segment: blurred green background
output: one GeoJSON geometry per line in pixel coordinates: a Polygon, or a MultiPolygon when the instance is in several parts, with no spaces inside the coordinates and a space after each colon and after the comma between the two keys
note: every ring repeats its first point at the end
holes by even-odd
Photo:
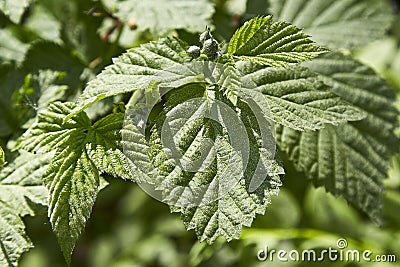
{"type": "MultiPolygon", "coordinates": [[[[168,206],[149,197],[135,184],[105,177],[110,184],[100,192],[91,217],[72,257],[72,267],[86,267],[206,266],[399,266],[399,263],[387,263],[325,262],[321,263],[299,262],[262,262],[257,259],[257,252],[267,245],[271,249],[314,249],[318,250],[330,247],[336,248],[336,242],[340,237],[347,240],[349,249],[370,250],[375,254],[394,254],[400,263],[400,156],[393,157],[393,165],[385,182],[386,192],[383,203],[383,225],[377,226],[363,214],[350,206],[342,198],[335,198],[321,189],[315,189],[301,173],[296,172],[291,163],[281,154],[279,159],[285,167],[287,173],[283,178],[284,187],[278,196],[273,198],[273,204],[267,210],[265,215],[256,218],[252,228],[244,230],[240,239],[229,243],[219,240],[212,246],[198,242],[193,231],[186,231],[178,215],[170,213],[168,206]]],[[[84,82],[94,76],[105,66],[111,63],[111,58],[117,56],[126,49],[157,38],[151,31],[135,31],[136,26],[134,20],[121,28],[111,14],[105,15],[104,1],[80,1],[42,0],[29,8],[24,14],[22,24],[16,25],[4,16],[0,16],[0,27],[8,31],[1,31],[2,39],[15,38],[14,54],[3,54],[14,59],[26,53],[33,64],[23,67],[27,72],[44,67],[68,72],[69,99],[73,99],[84,86],[84,82]],[[61,60],[41,60],[52,46],[61,60]],[[34,44],[27,53],[26,44],[34,44]],[[50,40],[58,45],[49,45],[50,40]]],[[[357,58],[371,66],[400,92],[400,15],[396,15],[396,20],[385,38],[352,51],[357,58]]],[[[36,247],[22,257],[20,267],[51,267],[66,266],[56,239],[51,230],[45,208],[38,216],[24,218],[27,233],[36,247]]],[[[248,18],[242,15],[245,1],[215,0],[216,10],[212,18],[216,37],[221,40],[229,38],[237,27],[248,18]]],[[[260,15],[265,14],[267,1],[249,1],[246,8],[260,15]]],[[[192,44],[198,42],[197,35],[182,30],[172,32],[192,44]]],[[[394,12],[400,12],[400,1],[391,1],[394,12]]],[[[14,135],[18,135],[19,131],[14,129],[14,135]]],[[[2,146],[7,141],[3,137],[2,146]]]]}

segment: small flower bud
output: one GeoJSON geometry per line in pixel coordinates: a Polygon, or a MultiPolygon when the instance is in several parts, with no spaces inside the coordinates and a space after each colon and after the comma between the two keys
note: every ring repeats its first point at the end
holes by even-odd
{"type": "Polygon", "coordinates": [[[189,55],[193,58],[198,58],[200,55],[201,50],[200,49],[198,46],[190,46],[187,51],[189,55]]]}

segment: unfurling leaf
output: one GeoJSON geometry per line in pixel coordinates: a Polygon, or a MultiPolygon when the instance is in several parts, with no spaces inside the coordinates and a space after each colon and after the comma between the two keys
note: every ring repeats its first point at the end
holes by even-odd
{"type": "Polygon", "coordinates": [[[250,61],[261,65],[274,66],[285,66],[291,63],[297,63],[311,59],[328,51],[316,45],[309,37],[298,28],[286,22],[274,22],[271,16],[266,17],[257,17],[247,22],[240,28],[236,31],[229,44],[228,53],[233,56],[235,60],[241,60],[250,61]]]}

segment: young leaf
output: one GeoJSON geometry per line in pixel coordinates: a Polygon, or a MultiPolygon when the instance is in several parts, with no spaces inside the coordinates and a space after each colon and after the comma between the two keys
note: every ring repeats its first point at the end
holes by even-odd
{"type": "Polygon", "coordinates": [[[306,33],[311,35],[316,42],[324,45],[330,48],[351,48],[383,37],[386,31],[391,24],[393,17],[389,5],[386,1],[366,0],[349,0],[345,1],[325,0],[270,0],[270,13],[278,20],[288,21],[299,27],[303,28],[306,33]]]}
{"type": "MultiPolygon", "coordinates": [[[[247,94],[251,95],[254,100],[259,102],[266,101],[271,111],[274,121],[277,123],[293,129],[302,131],[307,130],[314,130],[323,128],[327,123],[337,125],[346,121],[355,121],[366,117],[359,109],[348,104],[342,100],[326,85],[322,82],[318,80],[316,74],[303,67],[295,66],[283,68],[260,68],[252,64],[238,64],[238,67],[241,72],[246,74],[246,78],[250,79],[258,86],[249,90],[244,90],[247,94]]],[[[263,106],[261,102],[258,106],[263,106]]]]}
{"type": "Polygon", "coordinates": [[[68,264],[75,244],[83,230],[86,222],[89,217],[100,186],[100,174],[104,172],[126,179],[131,179],[129,160],[124,156],[120,142],[121,138],[120,132],[124,116],[120,114],[111,114],[92,125],[85,113],[80,113],[66,123],[62,123],[76,105],[72,103],[56,103],[50,105],[47,110],[39,112],[38,119],[22,138],[19,148],[37,152],[50,151],[56,151],[55,155],[43,177],[50,194],[48,216],[68,264]]]}
{"type": "Polygon", "coordinates": [[[278,66],[285,66],[291,63],[296,63],[311,59],[328,51],[318,46],[305,34],[298,28],[286,22],[273,22],[271,16],[266,17],[257,17],[247,22],[240,28],[236,32],[230,41],[228,49],[228,53],[233,56],[235,60],[247,60],[261,65],[278,66]]]}
{"type": "Polygon", "coordinates": [[[337,196],[342,196],[349,202],[363,211],[375,220],[379,220],[380,199],[383,188],[382,181],[386,178],[391,155],[397,151],[399,143],[393,131],[397,125],[398,112],[393,105],[395,97],[390,87],[369,68],[350,58],[339,54],[330,54],[306,64],[308,68],[319,74],[318,79],[331,86],[335,92],[343,99],[357,106],[368,114],[366,118],[358,122],[352,122],[333,127],[327,127],[317,132],[297,132],[285,127],[280,132],[278,140],[280,148],[287,153],[294,162],[299,171],[304,171],[310,179],[314,181],[317,186],[324,186],[330,192],[337,196]]]}
{"type": "Polygon", "coordinates": [[[21,217],[28,215],[34,216],[35,210],[32,204],[47,205],[47,191],[42,182],[41,177],[45,171],[53,154],[34,155],[23,151],[15,160],[7,165],[0,173],[0,245],[2,248],[0,251],[0,265],[9,267],[16,266],[21,255],[34,246],[26,236],[24,231],[25,227],[21,217]]]}
{"type": "Polygon", "coordinates": [[[116,16],[127,22],[132,19],[136,19],[138,29],[143,31],[149,29],[153,33],[159,35],[175,29],[184,29],[193,32],[199,32],[204,30],[205,25],[210,25],[210,20],[214,12],[214,6],[210,1],[204,0],[157,0],[151,1],[129,0],[113,0],[104,2],[110,9],[117,9],[116,16]]]}

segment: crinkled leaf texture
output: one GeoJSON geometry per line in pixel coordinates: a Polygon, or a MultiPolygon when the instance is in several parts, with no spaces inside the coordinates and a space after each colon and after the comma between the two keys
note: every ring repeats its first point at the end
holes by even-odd
{"type": "Polygon", "coordinates": [[[304,32],[311,35],[316,42],[333,49],[340,48],[350,48],[370,42],[384,36],[386,30],[390,27],[393,17],[388,1],[368,0],[345,0],[341,1],[331,0],[270,0],[270,13],[278,20],[288,21],[299,27],[304,28],[304,32]]]}
{"type": "MultiPolygon", "coordinates": [[[[236,34],[230,48],[233,57],[248,53],[244,59],[232,64],[217,64],[213,62],[193,61],[185,53],[188,45],[177,39],[167,38],[132,49],[119,57],[86,87],[77,104],[64,119],[63,131],[68,131],[71,119],[84,109],[104,98],[134,91],[130,104],[135,114],[149,106],[155,110],[149,122],[139,120],[132,123],[126,123],[122,133],[125,154],[131,159],[133,176],[138,183],[149,183],[161,195],[160,199],[170,205],[173,211],[180,212],[187,228],[195,230],[200,239],[211,243],[219,236],[224,236],[228,241],[239,236],[243,225],[249,227],[256,214],[263,214],[272,194],[278,193],[280,182],[279,176],[283,171],[274,160],[275,144],[274,135],[269,136],[273,143],[265,142],[263,134],[271,130],[272,120],[297,130],[314,130],[322,128],[326,123],[336,125],[346,121],[363,119],[364,115],[360,110],[344,102],[324,84],[316,79],[316,75],[304,68],[297,69],[287,64],[307,60],[325,51],[316,46],[300,30],[285,23],[273,23],[268,16],[255,25],[263,30],[248,33],[246,26],[236,34]],[[249,145],[248,162],[238,151],[229,135],[229,120],[235,118],[243,123],[243,129],[246,134],[249,145]],[[286,60],[282,56],[276,57],[277,67],[267,67],[252,60],[260,52],[301,52],[305,51],[301,58],[286,60]],[[227,118],[221,110],[211,108],[214,102],[209,99],[216,99],[226,104],[235,115],[227,118]],[[166,147],[163,138],[163,125],[166,120],[171,124],[169,137],[176,148],[166,147]],[[177,160],[176,154],[200,164],[201,171],[187,170],[195,166],[177,160]],[[201,117],[214,112],[220,114],[218,124],[201,117]],[[283,42],[278,42],[278,46],[270,46],[262,41],[269,38],[284,38],[283,42]],[[214,86],[208,88],[203,78],[211,74],[214,86]],[[194,109],[187,101],[194,98],[202,99],[194,109]],[[160,93],[160,88],[175,88],[166,94],[160,93]],[[244,79],[250,83],[241,81],[240,72],[245,74],[244,79]],[[226,183],[226,179],[232,177],[233,181],[226,183]],[[147,135],[141,131],[145,125],[147,135]],[[262,50],[256,49],[258,41],[262,50]],[[193,202],[197,205],[185,205],[193,202]],[[208,92],[214,92],[211,97],[208,92]]],[[[58,142],[57,138],[68,134],[62,131],[54,138],[45,131],[24,145],[32,149],[46,140],[44,146],[58,142]]],[[[270,57],[271,63],[276,58],[270,57]]]]}
{"type": "Polygon", "coordinates": [[[242,27],[238,29],[230,41],[228,49],[228,53],[233,56],[236,60],[247,60],[261,65],[276,66],[285,66],[291,63],[297,63],[311,59],[327,51],[315,44],[309,37],[298,28],[286,22],[274,22],[271,16],[265,17],[258,17],[246,22],[242,27]]]}
{"type": "MultiPolygon", "coordinates": [[[[271,201],[271,196],[277,194],[281,185],[279,174],[283,174],[283,169],[274,162],[273,155],[275,151],[274,140],[272,145],[264,141],[262,131],[270,132],[269,121],[265,118],[257,118],[252,109],[239,95],[237,99],[237,107],[233,106],[222,92],[215,91],[215,99],[226,102],[228,106],[218,105],[213,105],[214,98],[203,94],[207,94],[204,87],[198,84],[192,84],[169,92],[164,99],[162,112],[156,112],[148,141],[150,161],[159,173],[147,183],[154,184],[163,201],[170,205],[172,211],[181,213],[186,229],[194,229],[200,240],[212,243],[220,236],[224,236],[228,241],[234,238],[239,238],[243,226],[250,226],[255,216],[264,213],[267,206],[271,201]],[[170,126],[167,137],[171,138],[174,148],[168,147],[168,142],[162,141],[166,133],[162,131],[167,120],[170,126]],[[177,164],[176,152],[181,154],[183,159],[189,159],[189,164],[177,164]],[[212,114],[218,114],[218,122],[209,119],[212,114]],[[249,150],[246,158],[245,146],[247,141],[249,150]],[[256,185],[252,190],[251,183],[256,178],[256,185]],[[242,111],[235,113],[236,107],[242,111]],[[229,106],[230,112],[224,108],[229,106]],[[244,139],[240,133],[243,130],[244,139]],[[196,168],[196,172],[190,168],[196,168]]],[[[223,77],[224,81],[232,77],[223,77]]]]}
{"type": "MultiPolygon", "coordinates": [[[[86,108],[105,98],[129,92],[140,89],[145,90],[154,79],[160,84],[164,82],[174,82],[182,84],[182,80],[194,79],[189,70],[182,69],[182,65],[191,61],[186,52],[188,45],[179,39],[165,38],[158,41],[145,44],[130,50],[114,60],[114,64],[108,67],[92,81],[88,85],[78,100],[78,105],[66,119],[67,120],[86,108]]],[[[229,49],[231,55],[239,60],[249,61],[259,65],[265,65],[284,66],[290,63],[295,63],[305,61],[327,51],[317,46],[299,29],[287,23],[281,22],[272,22],[271,17],[260,17],[252,20],[238,30],[230,42],[229,49]]]]}
{"type": "Polygon", "coordinates": [[[130,162],[122,153],[121,138],[121,131],[124,114],[116,113],[107,116],[92,125],[86,114],[81,113],[71,119],[67,123],[63,124],[65,117],[70,114],[75,105],[74,103],[63,103],[55,102],[46,110],[39,112],[38,119],[23,136],[18,148],[41,153],[55,150],[55,154],[43,178],[49,191],[49,206],[48,213],[51,223],[68,264],[75,244],[83,230],[86,222],[89,217],[100,186],[100,174],[105,173],[126,179],[131,179],[130,162]]]}
{"type": "Polygon", "coordinates": [[[21,217],[28,215],[34,215],[36,210],[35,204],[44,206],[47,205],[47,191],[42,182],[41,178],[49,164],[51,160],[52,154],[50,153],[38,155],[34,155],[23,151],[15,160],[7,165],[0,173],[0,248],[0,265],[9,267],[13,266],[17,266],[19,259],[23,253],[30,249],[33,245],[25,233],[25,227],[21,217]]]}
{"type": "Polygon", "coordinates": [[[347,121],[356,121],[365,117],[365,114],[357,108],[347,103],[331,90],[331,88],[318,79],[316,74],[304,67],[295,66],[289,67],[280,67],[260,68],[259,65],[249,62],[240,62],[236,64],[240,71],[245,74],[247,78],[253,81],[257,86],[246,91],[253,91],[252,94],[259,97],[253,99],[259,102],[266,101],[270,109],[275,122],[290,128],[301,131],[322,129],[327,124],[337,125],[347,121]]]}
{"type": "MultiPolygon", "coordinates": [[[[79,98],[77,105],[66,119],[67,120],[81,111],[95,103],[105,98],[141,89],[147,88],[150,82],[155,80],[155,76],[159,75],[169,69],[173,70],[175,65],[179,68],[180,65],[190,61],[190,57],[185,55],[187,44],[177,39],[165,38],[158,41],[144,44],[137,48],[132,49],[117,58],[113,60],[113,64],[107,67],[93,80],[88,84],[83,93],[79,98]]],[[[179,78],[186,79],[188,75],[182,75],[183,72],[178,70],[179,77],[173,77],[179,80],[179,78]]],[[[168,80],[172,77],[166,77],[168,80]]]]}
{"type": "Polygon", "coordinates": [[[206,0],[155,0],[151,1],[131,0],[108,0],[104,3],[111,8],[117,10],[116,15],[124,21],[129,23],[130,19],[136,19],[138,29],[143,30],[149,29],[153,33],[158,34],[162,34],[175,29],[184,29],[193,32],[199,32],[204,30],[205,26],[211,24],[211,18],[214,12],[214,6],[210,1],[206,0]]]}
{"type": "Polygon", "coordinates": [[[318,74],[318,79],[331,86],[334,92],[342,98],[358,107],[367,113],[367,117],[361,121],[345,123],[335,127],[330,126],[315,132],[300,132],[284,127],[280,128],[278,138],[279,147],[288,154],[289,158],[294,162],[297,169],[306,173],[309,178],[318,186],[324,186],[326,190],[337,196],[342,196],[350,203],[362,210],[372,219],[378,221],[381,204],[380,200],[383,190],[382,180],[386,178],[391,155],[396,152],[399,146],[399,142],[394,134],[394,130],[397,125],[398,112],[393,105],[395,96],[391,88],[382,80],[371,69],[347,56],[338,53],[334,53],[314,60],[306,64],[308,68],[318,74]]]}

